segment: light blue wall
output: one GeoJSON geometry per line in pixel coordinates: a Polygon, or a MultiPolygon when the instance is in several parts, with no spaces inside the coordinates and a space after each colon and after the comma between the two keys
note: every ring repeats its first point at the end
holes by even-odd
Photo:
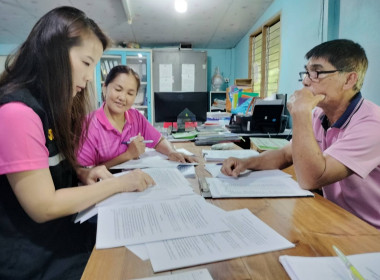
{"type": "Polygon", "coordinates": [[[358,0],[341,0],[340,11],[340,23],[339,34],[340,38],[347,38],[355,41],[362,45],[365,50],[369,61],[369,65],[362,90],[362,95],[380,106],[379,74],[380,58],[380,0],[368,0],[364,1],[358,0]]]}
{"type": "Polygon", "coordinates": [[[305,63],[304,54],[312,47],[322,41],[322,19],[321,21],[322,0],[275,0],[273,4],[268,8],[259,20],[251,29],[248,33],[239,43],[234,50],[236,59],[235,66],[235,75],[241,77],[248,77],[248,63],[249,35],[254,32],[266,22],[281,13],[281,58],[279,88],[279,93],[286,93],[290,94],[302,85],[298,81],[298,73],[302,70],[305,63]]]}
{"type": "Polygon", "coordinates": [[[3,56],[3,55],[5,56],[9,54],[15,50],[18,46],[19,45],[13,44],[0,44],[0,55],[3,56]]]}
{"type": "Polygon", "coordinates": [[[306,61],[304,58],[305,53],[316,45],[324,41],[327,37],[338,33],[339,38],[345,38],[353,40],[361,44],[366,51],[369,61],[369,66],[362,91],[364,97],[380,105],[380,94],[378,94],[378,67],[380,64],[380,34],[379,30],[380,26],[380,0],[340,0],[338,7],[340,11],[338,23],[330,19],[330,28],[327,28],[328,10],[328,1],[326,0],[275,0],[258,21],[233,50],[233,55],[235,58],[235,77],[243,78],[248,76],[248,61],[249,35],[255,31],[264,23],[274,17],[281,12],[281,46],[282,50],[281,57],[279,85],[279,93],[287,93],[291,94],[302,85],[298,81],[298,72],[302,70],[306,61]],[[325,2],[325,10],[324,12],[321,5],[325,2]],[[331,24],[339,24],[339,26],[331,26],[331,24]]]}

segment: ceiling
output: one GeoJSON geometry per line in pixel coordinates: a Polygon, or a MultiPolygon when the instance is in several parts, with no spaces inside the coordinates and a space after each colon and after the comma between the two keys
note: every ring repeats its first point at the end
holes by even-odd
{"type": "Polygon", "coordinates": [[[58,6],[67,5],[74,6],[82,10],[100,26],[112,39],[116,45],[122,42],[128,43],[135,42],[144,47],[153,47],[178,46],[182,43],[191,44],[193,48],[226,49],[233,48],[249,30],[274,0],[188,0],[188,13],[180,14],[174,10],[174,0],[126,0],[131,14],[131,24],[129,24],[121,0],[0,0],[0,44],[19,44],[23,42],[38,19],[48,11],[58,6]]]}

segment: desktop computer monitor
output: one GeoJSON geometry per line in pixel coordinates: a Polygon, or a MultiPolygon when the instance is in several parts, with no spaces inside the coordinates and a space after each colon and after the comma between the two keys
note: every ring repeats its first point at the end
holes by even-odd
{"type": "Polygon", "coordinates": [[[186,108],[192,112],[195,116],[197,122],[206,122],[207,118],[208,96],[207,92],[154,92],[154,123],[163,122],[177,122],[177,118],[180,113],[186,108]]]}

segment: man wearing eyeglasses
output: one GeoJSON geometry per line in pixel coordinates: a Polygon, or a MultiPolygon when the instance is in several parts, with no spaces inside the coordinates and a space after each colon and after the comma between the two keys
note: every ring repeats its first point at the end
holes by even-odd
{"type": "Polygon", "coordinates": [[[294,92],[289,99],[287,106],[293,121],[293,138],[291,144],[279,150],[265,152],[256,157],[247,159],[230,158],[224,161],[221,171],[227,175],[236,176],[247,169],[258,170],[284,168],[293,164],[299,185],[304,189],[313,190],[322,188],[324,197],[332,201],[371,224],[380,229],[380,107],[369,101],[364,99],[360,91],[368,65],[367,57],[364,50],[360,45],[349,40],[340,39],[326,42],[319,45],[310,50],[305,56],[308,61],[304,72],[299,72],[303,88],[294,92]]]}

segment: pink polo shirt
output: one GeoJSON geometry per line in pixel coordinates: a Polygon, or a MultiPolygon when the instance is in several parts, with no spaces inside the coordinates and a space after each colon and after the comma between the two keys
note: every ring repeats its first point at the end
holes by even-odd
{"type": "Polygon", "coordinates": [[[121,133],[111,125],[104,112],[104,104],[100,108],[93,112],[93,116],[89,125],[88,137],[84,142],[83,146],[78,153],[78,163],[84,166],[92,166],[101,164],[110,160],[125,152],[129,146],[121,143],[125,141],[129,141],[131,137],[137,136],[139,133],[143,136],[145,140],[153,140],[153,143],[147,143],[146,146],[152,148],[157,145],[161,137],[161,135],[138,110],[132,108],[125,112],[126,123],[121,133]]]}
{"type": "Polygon", "coordinates": [[[5,174],[24,171],[49,168],[49,153],[45,143],[46,142],[41,119],[31,108],[20,102],[11,102],[4,105],[0,106],[0,137],[1,141],[0,150],[0,175],[5,174]]]}
{"type": "Polygon", "coordinates": [[[330,185],[323,187],[323,192],[325,197],[357,216],[380,229],[380,107],[369,101],[363,99],[359,93],[351,103],[349,107],[339,120],[331,127],[326,130],[322,127],[325,116],[322,110],[318,107],[313,113],[313,127],[316,139],[322,151],[339,161],[354,172],[351,176],[330,185]]]}

